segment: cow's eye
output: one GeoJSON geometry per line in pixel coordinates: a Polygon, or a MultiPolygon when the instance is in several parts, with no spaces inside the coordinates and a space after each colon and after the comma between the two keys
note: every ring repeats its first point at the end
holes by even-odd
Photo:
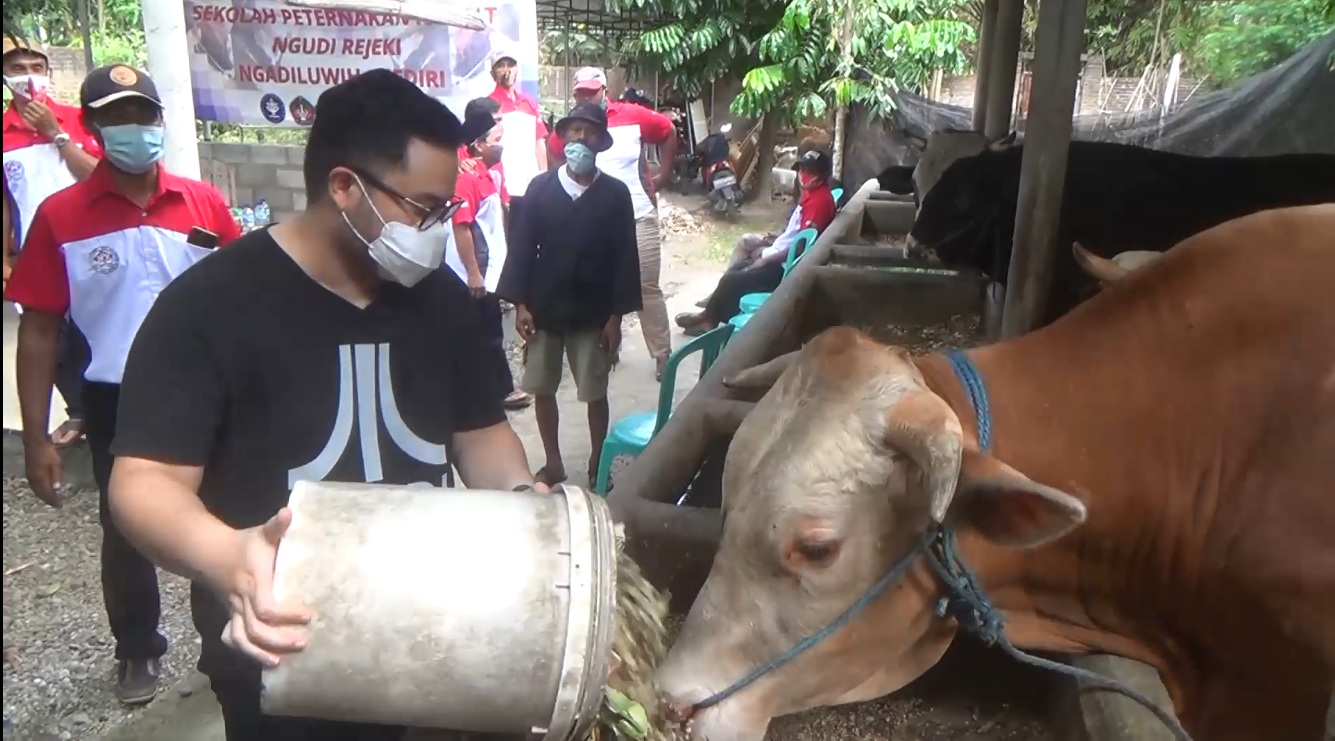
{"type": "Polygon", "coordinates": [[[840,542],[835,540],[800,540],[795,542],[794,548],[798,556],[810,566],[824,566],[834,561],[840,550],[840,542]]]}

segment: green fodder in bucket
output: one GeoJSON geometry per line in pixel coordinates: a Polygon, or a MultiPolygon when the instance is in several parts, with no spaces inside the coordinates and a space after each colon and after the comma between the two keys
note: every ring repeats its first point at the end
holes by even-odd
{"type": "Polygon", "coordinates": [[[683,725],[666,719],[666,708],[652,682],[653,673],[667,654],[667,636],[668,600],[643,575],[639,567],[624,551],[624,532],[617,526],[617,564],[615,630],[613,667],[605,690],[602,715],[588,737],[588,741],[686,741],[689,737],[683,725]]]}

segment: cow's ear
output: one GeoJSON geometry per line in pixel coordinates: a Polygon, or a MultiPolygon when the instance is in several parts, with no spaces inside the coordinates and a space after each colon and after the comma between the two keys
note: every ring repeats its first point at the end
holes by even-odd
{"type": "Polygon", "coordinates": [[[774,385],[782,374],[792,363],[799,351],[794,351],[777,357],[765,363],[745,369],[723,379],[724,386],[736,390],[768,390],[774,385]]]}
{"type": "Polygon", "coordinates": [[[968,449],[963,458],[958,487],[950,509],[949,519],[953,524],[974,529],[996,544],[1007,547],[1026,548],[1036,547],[1065,535],[1086,520],[1087,511],[1083,502],[1070,494],[1035,482],[994,457],[968,449]]]}
{"type": "Polygon", "coordinates": [[[913,192],[913,176],[916,166],[905,166],[897,165],[886,168],[877,178],[878,184],[881,190],[900,195],[906,195],[913,192]]]}
{"type": "Polygon", "coordinates": [[[1001,151],[1009,148],[1014,145],[1017,137],[1017,132],[1013,130],[1008,134],[999,139],[988,144],[988,148],[993,151],[1001,151]]]}

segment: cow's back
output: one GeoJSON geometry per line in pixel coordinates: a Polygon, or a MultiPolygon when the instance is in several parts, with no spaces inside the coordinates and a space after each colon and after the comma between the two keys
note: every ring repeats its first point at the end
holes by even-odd
{"type": "MultiPolygon", "coordinates": [[[[1088,369],[1063,402],[1090,420],[1089,429],[1072,431],[1065,444],[1087,451],[1103,449],[1103,458],[1087,471],[1071,474],[1118,482],[1109,494],[1120,498],[1171,497],[1171,501],[1140,503],[1158,514],[1141,526],[1165,526],[1191,546],[1168,565],[1197,590],[1187,614],[1208,611],[1210,619],[1193,626],[1213,648],[1224,646],[1254,664],[1306,665],[1316,657],[1335,667],[1335,465],[1335,233],[1335,204],[1262,212],[1215,227],[1178,245],[1155,264],[1125,278],[1050,326],[1021,340],[1027,351],[1061,367],[1088,369]]],[[[1048,390],[1070,384],[1057,378],[1034,380],[1048,390]]]]}

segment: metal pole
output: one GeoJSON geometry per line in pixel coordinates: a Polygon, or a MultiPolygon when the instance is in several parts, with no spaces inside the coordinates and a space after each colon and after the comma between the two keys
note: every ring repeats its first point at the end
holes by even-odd
{"type": "Polygon", "coordinates": [[[91,33],[90,0],[78,0],[79,29],[83,46],[83,53],[86,73],[91,72],[95,66],[91,33]]]}
{"type": "Polygon", "coordinates": [[[973,130],[981,132],[985,130],[989,81],[994,66],[992,57],[996,33],[999,0],[985,0],[982,10],[975,69],[975,88],[973,100],[973,111],[972,126],[973,130]]]}
{"type": "Polygon", "coordinates": [[[984,134],[993,140],[1004,136],[1010,131],[1023,16],[1023,0],[999,0],[995,31],[993,35],[989,76],[987,91],[984,134]]]}
{"type": "Polygon", "coordinates": [[[1040,5],[1035,47],[1034,72],[1018,196],[1014,237],[1002,329],[1003,337],[1013,337],[1036,328],[1043,320],[1059,249],[1071,249],[1057,241],[1075,101],[1075,91],[1081,67],[1087,0],[1048,0],[1040,5]]]}

